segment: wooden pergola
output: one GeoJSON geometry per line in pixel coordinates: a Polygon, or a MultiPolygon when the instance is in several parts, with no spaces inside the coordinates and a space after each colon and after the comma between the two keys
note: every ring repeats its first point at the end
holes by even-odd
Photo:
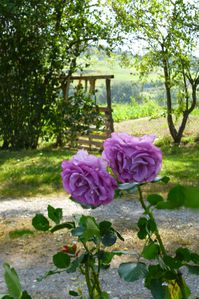
{"type": "Polygon", "coordinates": [[[99,108],[100,112],[104,115],[105,123],[105,128],[102,130],[98,129],[98,130],[94,128],[94,124],[91,124],[91,131],[89,135],[79,136],[77,141],[78,145],[82,147],[86,147],[90,149],[95,148],[101,148],[103,142],[114,130],[114,126],[112,114],[111,88],[111,81],[114,77],[114,75],[82,75],[78,76],[60,76],[62,90],[63,90],[64,99],[67,103],[69,95],[69,90],[71,82],[78,81],[78,84],[82,84],[84,90],[90,94],[95,94],[96,82],[98,80],[105,80],[107,106],[99,108]]]}

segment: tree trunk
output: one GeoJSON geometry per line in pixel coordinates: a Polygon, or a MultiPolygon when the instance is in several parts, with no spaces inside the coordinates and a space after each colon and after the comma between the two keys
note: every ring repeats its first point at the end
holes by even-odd
{"type": "Polygon", "coordinates": [[[171,88],[171,84],[170,79],[169,68],[168,61],[166,57],[165,56],[163,60],[164,70],[165,88],[166,89],[167,107],[167,121],[170,133],[175,143],[177,135],[177,131],[174,124],[172,114],[172,105],[171,88]]]}
{"type": "MultiPolygon", "coordinates": [[[[183,115],[181,123],[178,130],[176,128],[173,121],[172,112],[172,106],[171,85],[171,80],[169,71],[169,62],[165,52],[165,56],[163,60],[164,72],[165,85],[167,102],[167,119],[169,130],[175,144],[179,145],[181,141],[188,119],[189,115],[194,109],[196,105],[197,99],[196,93],[197,87],[199,83],[199,77],[194,80],[190,77],[188,77],[188,79],[191,85],[192,89],[192,102],[190,108],[188,108],[188,96],[187,94],[186,101],[186,108],[183,112],[183,115]]],[[[184,78],[185,89],[187,89],[185,78],[185,77],[184,78]]],[[[161,49],[164,51],[164,48],[161,49]]]]}

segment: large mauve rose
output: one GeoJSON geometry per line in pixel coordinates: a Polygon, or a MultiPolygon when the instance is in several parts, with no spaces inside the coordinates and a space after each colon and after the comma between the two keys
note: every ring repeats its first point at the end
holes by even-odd
{"type": "Polygon", "coordinates": [[[110,203],[114,198],[114,191],[117,187],[117,184],[114,178],[106,171],[107,163],[100,158],[93,155],[88,155],[87,151],[81,150],[70,160],[62,162],[62,173],[63,185],[65,190],[72,195],[72,198],[81,203],[87,205],[95,206],[104,205],[110,203]]]}
{"type": "Polygon", "coordinates": [[[123,183],[128,182],[149,182],[155,179],[161,168],[162,160],[162,154],[159,148],[152,144],[156,136],[150,135],[146,135],[140,138],[131,136],[125,133],[112,133],[112,137],[107,139],[104,143],[104,150],[102,155],[112,169],[114,173],[117,177],[119,181],[123,183]]]}

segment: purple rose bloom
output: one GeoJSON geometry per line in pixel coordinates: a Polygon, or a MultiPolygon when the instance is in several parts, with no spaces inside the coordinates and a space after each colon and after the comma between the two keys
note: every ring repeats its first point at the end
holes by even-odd
{"type": "Polygon", "coordinates": [[[93,155],[89,155],[86,151],[80,150],[71,160],[62,162],[62,176],[64,189],[69,193],[70,193],[75,200],[83,204],[94,206],[104,205],[109,203],[113,200],[114,196],[114,191],[117,187],[117,184],[114,178],[106,171],[107,163],[103,160],[93,155]]]}
{"type": "Polygon", "coordinates": [[[125,133],[112,133],[112,137],[107,139],[104,143],[104,150],[102,155],[112,169],[114,173],[117,177],[119,181],[123,183],[132,182],[149,182],[155,179],[161,168],[162,160],[162,154],[160,149],[156,147],[153,143],[155,136],[151,135],[146,135],[140,138],[138,137],[131,136],[125,133]]]}

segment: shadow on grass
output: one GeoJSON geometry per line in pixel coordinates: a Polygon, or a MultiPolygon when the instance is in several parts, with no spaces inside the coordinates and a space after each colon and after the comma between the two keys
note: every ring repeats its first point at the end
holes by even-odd
{"type": "Polygon", "coordinates": [[[14,198],[26,196],[34,196],[40,194],[50,194],[56,192],[62,191],[62,185],[60,173],[61,173],[61,162],[65,159],[69,159],[76,152],[63,149],[43,149],[41,150],[32,150],[11,152],[5,151],[0,152],[1,156],[0,163],[0,198],[4,198],[9,197],[14,198]]]}
{"type": "Polygon", "coordinates": [[[199,186],[199,144],[195,144],[195,145],[190,146],[163,148],[163,168],[161,173],[170,177],[172,183],[179,184],[198,186],[199,186]]]}
{"type": "MultiPolygon", "coordinates": [[[[74,155],[76,151],[71,151],[64,149],[40,149],[42,150],[15,151],[17,152],[0,151],[0,199],[8,198],[31,197],[39,195],[46,195],[58,193],[62,193],[63,191],[61,176],[61,162],[65,159],[70,159],[72,155],[74,155]]],[[[172,147],[167,146],[162,148],[163,152],[163,167],[161,175],[168,175],[171,179],[171,183],[174,184],[180,183],[181,184],[199,186],[199,144],[195,144],[194,146],[172,147]]],[[[165,192],[165,186],[157,187],[157,192],[161,191],[165,192]]]]}

